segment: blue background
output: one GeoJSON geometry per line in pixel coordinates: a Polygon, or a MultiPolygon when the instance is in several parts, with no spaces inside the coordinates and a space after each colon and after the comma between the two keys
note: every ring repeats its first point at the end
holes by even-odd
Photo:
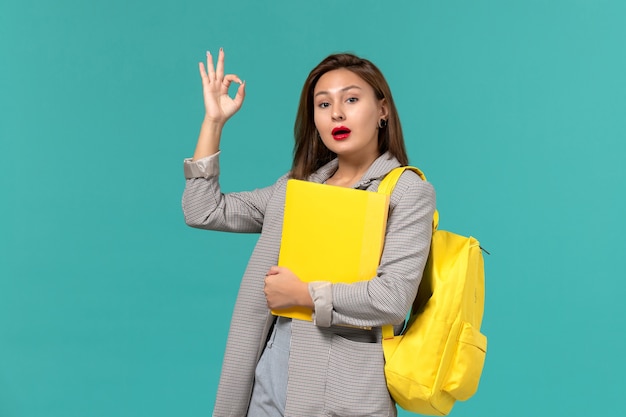
{"type": "Polygon", "coordinates": [[[184,226],[180,204],[183,187],[182,158],[192,155],[203,112],[197,64],[208,50],[226,49],[228,70],[248,81],[245,107],[227,124],[222,141],[222,182],[225,192],[266,186],[290,168],[292,130],[300,89],[308,71],[330,52],[353,51],[376,62],[390,83],[403,123],[411,162],[423,169],[437,189],[442,228],[476,236],[492,255],[486,256],[487,298],[483,331],[489,338],[489,351],[478,394],[453,408],[453,416],[623,416],[626,383],[624,295],[626,116],[626,3],[617,0],[489,1],[262,1],[234,2],[146,0],[77,1],[1,0],[0,19],[0,417],[137,416],[208,416],[212,408],[229,320],[239,281],[256,237],[194,230],[184,226]]]}

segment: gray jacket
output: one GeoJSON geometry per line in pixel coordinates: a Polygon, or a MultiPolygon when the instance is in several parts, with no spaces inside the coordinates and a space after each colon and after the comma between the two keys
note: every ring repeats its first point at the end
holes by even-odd
{"type": "MultiPolygon", "coordinates": [[[[289,363],[289,375],[285,416],[293,417],[338,416],[396,416],[396,408],[386,388],[380,326],[387,324],[401,325],[416,294],[429,251],[435,199],[433,187],[412,172],[404,172],[391,197],[385,244],[377,276],[371,280],[352,284],[309,285],[317,310],[330,312],[330,316],[313,322],[293,320],[289,363]]],[[[185,160],[184,170],[187,181],[183,197],[183,210],[187,224],[193,227],[223,231],[260,233],[260,237],[252,254],[242,280],[231,323],[214,411],[216,417],[246,417],[254,379],[254,371],[273,321],[263,293],[264,278],[270,267],[277,264],[280,243],[287,174],[271,186],[248,192],[222,194],[219,183],[219,156],[215,155],[195,162],[185,160]]],[[[355,188],[375,191],[382,178],[400,163],[393,157],[385,153],[375,161],[355,188]]],[[[308,179],[322,184],[335,172],[338,163],[334,160],[321,168],[308,179]]]]}

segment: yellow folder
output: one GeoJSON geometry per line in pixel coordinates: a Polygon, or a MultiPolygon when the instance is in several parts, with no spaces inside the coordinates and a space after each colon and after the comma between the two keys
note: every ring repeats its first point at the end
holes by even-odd
{"type": "MultiPolygon", "coordinates": [[[[376,276],[384,241],[389,201],[388,194],[289,179],[287,185],[281,244],[278,265],[289,269],[305,282],[318,281],[329,281],[335,283],[349,283],[371,279],[376,276]]],[[[271,311],[276,315],[311,321],[312,310],[302,307],[271,311]]]]}

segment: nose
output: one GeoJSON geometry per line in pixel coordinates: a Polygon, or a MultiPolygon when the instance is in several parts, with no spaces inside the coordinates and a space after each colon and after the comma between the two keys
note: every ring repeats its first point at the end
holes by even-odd
{"type": "Polygon", "coordinates": [[[335,121],[343,121],[345,118],[344,114],[341,109],[342,108],[336,107],[334,107],[333,110],[332,115],[332,119],[335,121]]]}

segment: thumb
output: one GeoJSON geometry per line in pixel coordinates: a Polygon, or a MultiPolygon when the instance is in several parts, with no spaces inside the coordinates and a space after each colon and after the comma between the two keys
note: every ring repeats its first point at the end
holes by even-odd
{"type": "Polygon", "coordinates": [[[244,80],[239,86],[237,90],[236,94],[233,100],[238,109],[241,107],[245,98],[245,89],[246,83],[244,80]]]}
{"type": "Polygon", "coordinates": [[[281,272],[281,268],[277,266],[272,266],[269,270],[267,274],[270,275],[276,275],[280,273],[281,272]]]}

